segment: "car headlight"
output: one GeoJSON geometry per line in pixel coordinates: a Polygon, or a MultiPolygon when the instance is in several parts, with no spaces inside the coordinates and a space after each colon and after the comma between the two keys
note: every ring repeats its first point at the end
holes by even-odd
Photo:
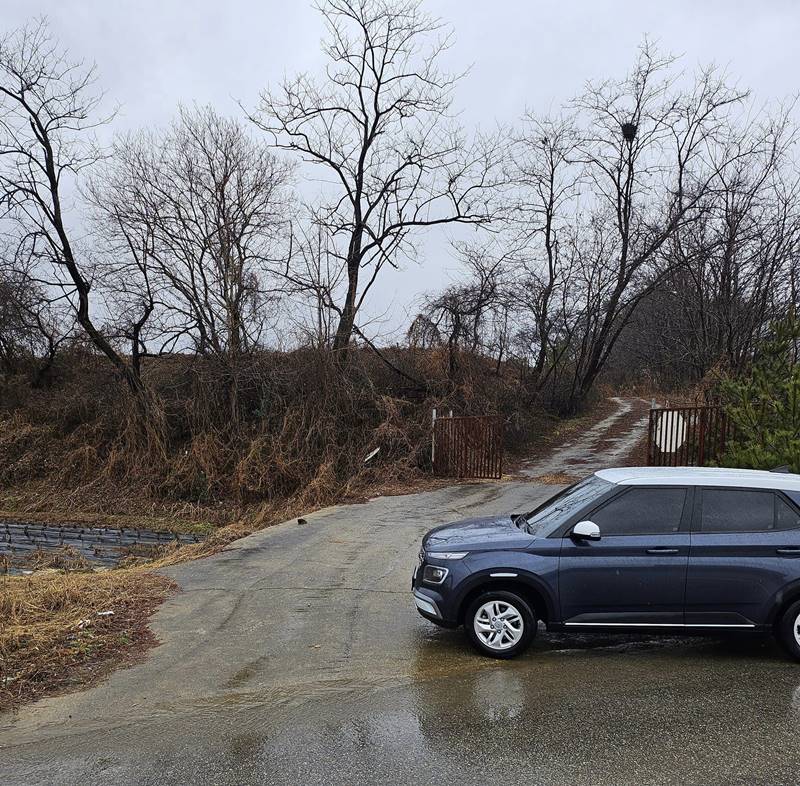
{"type": "Polygon", "coordinates": [[[468,552],[429,552],[428,555],[429,557],[440,560],[458,560],[463,558],[467,556],[468,552]]]}
{"type": "Polygon", "coordinates": [[[449,572],[448,568],[432,565],[426,565],[423,572],[423,582],[430,584],[439,585],[443,583],[449,572]]]}

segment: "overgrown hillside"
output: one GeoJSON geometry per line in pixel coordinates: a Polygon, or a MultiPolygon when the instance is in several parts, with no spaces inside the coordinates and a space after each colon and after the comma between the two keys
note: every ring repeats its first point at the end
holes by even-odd
{"type": "Polygon", "coordinates": [[[430,471],[431,409],[459,414],[503,414],[507,449],[518,450],[550,421],[527,395],[518,369],[471,355],[460,355],[457,381],[448,380],[448,356],[438,350],[387,350],[379,357],[369,349],[353,351],[344,367],[328,350],[254,354],[235,374],[204,359],[178,355],[149,359],[142,372],[152,396],[147,415],[140,413],[109,365],[95,355],[78,349],[60,355],[45,386],[33,386],[31,374],[21,372],[3,381],[0,433],[0,481],[3,485],[2,508],[57,513],[63,518],[96,513],[160,514],[166,512],[215,524],[230,517],[231,509],[292,498],[309,507],[348,495],[404,483],[430,471]],[[376,448],[380,451],[365,465],[365,457],[376,448]]]}

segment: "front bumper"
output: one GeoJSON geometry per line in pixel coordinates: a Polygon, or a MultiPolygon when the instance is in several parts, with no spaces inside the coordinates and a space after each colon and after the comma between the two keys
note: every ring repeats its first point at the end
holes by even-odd
{"type": "Polygon", "coordinates": [[[435,599],[426,595],[420,591],[414,590],[414,598],[416,607],[420,613],[429,618],[433,618],[437,620],[441,620],[442,616],[436,603],[435,599]]]}
{"type": "Polygon", "coordinates": [[[412,589],[415,605],[419,614],[428,620],[444,627],[456,627],[457,623],[452,618],[451,603],[448,602],[449,595],[448,591],[450,582],[449,578],[441,585],[432,586],[422,582],[422,571],[423,565],[419,565],[414,572],[412,579],[412,589]]]}

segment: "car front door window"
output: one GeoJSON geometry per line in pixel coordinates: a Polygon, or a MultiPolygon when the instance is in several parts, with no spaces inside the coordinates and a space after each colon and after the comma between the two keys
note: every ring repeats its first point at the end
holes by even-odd
{"type": "Polygon", "coordinates": [[[601,536],[671,534],[679,532],[686,496],[686,489],[679,488],[638,489],[634,488],[613,499],[591,514],[590,518],[599,527],[601,536]]]}

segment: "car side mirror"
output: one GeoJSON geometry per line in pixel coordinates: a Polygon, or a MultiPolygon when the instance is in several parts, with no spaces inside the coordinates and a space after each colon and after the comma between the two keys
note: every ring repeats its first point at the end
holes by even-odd
{"type": "Polygon", "coordinates": [[[599,527],[594,522],[587,520],[576,523],[572,530],[571,536],[576,539],[600,540],[601,536],[599,527]]]}

